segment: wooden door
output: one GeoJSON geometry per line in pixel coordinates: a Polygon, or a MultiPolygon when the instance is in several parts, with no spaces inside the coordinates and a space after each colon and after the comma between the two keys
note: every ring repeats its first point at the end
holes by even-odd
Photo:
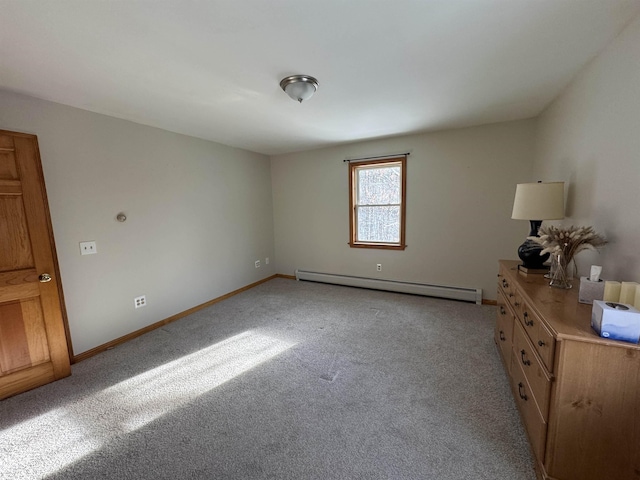
{"type": "Polygon", "coordinates": [[[70,375],[70,345],[67,341],[67,329],[62,305],[62,296],[44,183],[36,136],[9,132],[0,130],[0,399],[19,393],[70,375]]]}

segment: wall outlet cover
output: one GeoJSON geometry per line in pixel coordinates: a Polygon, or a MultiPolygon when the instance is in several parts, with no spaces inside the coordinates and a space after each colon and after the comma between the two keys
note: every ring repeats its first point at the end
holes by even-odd
{"type": "Polygon", "coordinates": [[[146,306],[147,304],[145,295],[144,295],[142,296],[141,296],[134,298],[134,305],[136,309],[139,308],[146,306]]]}
{"type": "Polygon", "coordinates": [[[94,241],[87,241],[83,242],[80,242],[80,249],[81,255],[86,255],[95,254],[97,253],[97,249],[96,242],[94,241]]]}

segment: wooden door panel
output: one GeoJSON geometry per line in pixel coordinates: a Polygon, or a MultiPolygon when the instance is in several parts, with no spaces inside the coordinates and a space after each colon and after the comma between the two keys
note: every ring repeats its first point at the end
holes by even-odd
{"type": "Polygon", "coordinates": [[[14,144],[13,135],[2,132],[1,134],[0,132],[0,150],[4,150],[13,151],[14,147],[14,144]]]}
{"type": "Polygon", "coordinates": [[[0,272],[29,268],[34,266],[34,262],[31,251],[28,227],[23,203],[21,195],[4,195],[0,190],[0,238],[2,238],[2,249],[0,249],[0,272]]]}
{"type": "Polygon", "coordinates": [[[4,151],[0,150],[0,179],[9,180],[18,179],[18,172],[14,153],[11,151],[4,151]]]}
{"type": "Polygon", "coordinates": [[[70,374],[70,346],[67,339],[60,285],[44,184],[36,138],[30,135],[0,131],[0,377],[0,399],[66,376],[70,374]],[[50,274],[50,281],[42,283],[38,281],[39,275],[44,273],[50,274]]]}
{"type": "Polygon", "coordinates": [[[0,305],[0,371],[5,374],[31,366],[27,337],[24,325],[21,306],[19,302],[0,305]]]}
{"type": "Polygon", "coordinates": [[[5,374],[40,364],[50,360],[48,345],[41,307],[38,298],[33,298],[17,302],[7,303],[0,305],[0,373],[5,374]]]}
{"type": "Polygon", "coordinates": [[[34,366],[50,360],[49,348],[41,305],[39,298],[32,298],[21,301],[21,305],[22,314],[24,321],[24,326],[27,337],[31,366],[34,366]]]}

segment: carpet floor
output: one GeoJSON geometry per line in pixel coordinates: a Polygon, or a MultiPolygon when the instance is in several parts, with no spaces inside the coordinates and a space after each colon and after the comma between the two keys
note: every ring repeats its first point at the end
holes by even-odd
{"type": "Polygon", "coordinates": [[[0,479],[344,479],[535,480],[531,454],[493,339],[495,307],[407,295],[280,279],[274,279],[73,366],[71,377],[0,402],[0,479]]]}

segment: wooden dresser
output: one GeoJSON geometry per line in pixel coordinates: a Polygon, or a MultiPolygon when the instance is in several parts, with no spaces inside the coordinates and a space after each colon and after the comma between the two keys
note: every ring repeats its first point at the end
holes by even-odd
{"type": "Polygon", "coordinates": [[[503,260],[499,262],[497,312],[495,339],[511,384],[512,390],[535,457],[537,474],[540,479],[567,480],[640,480],[640,345],[600,338],[590,327],[591,305],[578,303],[578,283],[570,291],[551,288],[543,275],[523,275],[516,270],[519,262],[503,260]]]}

